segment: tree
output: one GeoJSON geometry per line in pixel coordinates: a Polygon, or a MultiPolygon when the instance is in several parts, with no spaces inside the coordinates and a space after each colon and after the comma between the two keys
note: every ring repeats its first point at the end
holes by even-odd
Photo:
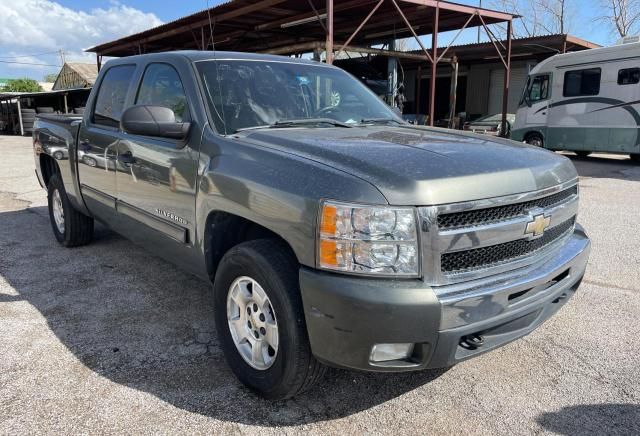
{"type": "Polygon", "coordinates": [[[558,33],[563,34],[567,32],[567,27],[569,19],[568,14],[568,4],[567,0],[538,0],[537,4],[542,11],[545,18],[540,26],[549,33],[558,33]]]}
{"type": "Polygon", "coordinates": [[[52,74],[47,74],[43,77],[43,81],[47,83],[54,83],[56,80],[58,76],[58,73],[50,73],[52,74]]]}
{"type": "Polygon", "coordinates": [[[43,89],[36,80],[25,78],[20,79],[14,79],[8,80],[6,86],[1,90],[7,92],[34,92],[43,91],[43,89]]]}
{"type": "Polygon", "coordinates": [[[638,32],[640,21],[640,0],[602,0],[602,5],[608,13],[600,18],[608,23],[612,27],[613,33],[617,33],[621,37],[625,37],[638,32]]]}
{"type": "MultiPolygon", "coordinates": [[[[574,0],[494,0],[490,3],[493,8],[510,12],[522,17],[514,21],[513,25],[513,36],[517,38],[524,37],[532,37],[545,34],[568,33],[572,26],[572,20],[574,9],[574,0]]],[[[500,35],[504,36],[506,30],[505,26],[498,26],[500,35]]]]}

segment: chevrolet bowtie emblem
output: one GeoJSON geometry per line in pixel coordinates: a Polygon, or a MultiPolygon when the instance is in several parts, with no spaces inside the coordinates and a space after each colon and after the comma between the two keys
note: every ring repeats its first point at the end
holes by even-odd
{"type": "Polygon", "coordinates": [[[525,235],[529,235],[532,237],[538,237],[543,235],[546,228],[548,228],[550,224],[550,217],[545,217],[544,214],[541,214],[533,216],[533,220],[527,223],[525,231],[525,235]]]}

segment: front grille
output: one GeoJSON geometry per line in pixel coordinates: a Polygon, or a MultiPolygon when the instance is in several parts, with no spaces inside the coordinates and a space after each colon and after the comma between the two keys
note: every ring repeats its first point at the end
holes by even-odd
{"type": "Polygon", "coordinates": [[[552,207],[564,201],[572,195],[577,195],[578,189],[577,185],[546,197],[519,203],[482,209],[444,214],[438,216],[438,227],[441,229],[452,229],[477,225],[494,223],[510,219],[527,214],[528,210],[535,207],[546,208],[552,207]]]}
{"type": "Polygon", "coordinates": [[[470,271],[475,269],[495,266],[532,253],[543,248],[552,243],[560,238],[573,228],[575,221],[575,217],[572,218],[546,231],[542,237],[533,240],[523,239],[516,240],[505,243],[458,252],[446,253],[441,256],[441,270],[446,273],[458,273],[470,271]]]}

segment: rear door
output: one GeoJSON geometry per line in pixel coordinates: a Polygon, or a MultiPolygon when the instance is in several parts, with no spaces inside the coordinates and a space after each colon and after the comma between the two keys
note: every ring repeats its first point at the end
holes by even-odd
{"type": "MultiPolygon", "coordinates": [[[[192,245],[195,234],[195,201],[199,142],[198,123],[194,122],[182,78],[178,71],[181,67],[162,62],[153,62],[146,65],[132,104],[168,107],[174,111],[177,121],[192,122],[188,140],[177,140],[126,134],[118,146],[119,168],[117,174],[117,186],[118,210],[123,219],[131,225],[122,229],[127,236],[155,249],[164,249],[173,244],[187,246],[192,245]]],[[[184,75],[189,73],[186,67],[182,66],[184,75]]]]}
{"type": "Polygon", "coordinates": [[[115,202],[117,194],[116,180],[117,160],[117,149],[121,134],[119,127],[120,117],[125,107],[128,93],[132,83],[132,77],[137,66],[128,64],[111,66],[106,72],[98,85],[97,94],[93,100],[91,113],[86,117],[78,135],[77,155],[78,165],[78,173],[82,195],[89,210],[97,217],[110,222],[115,214],[115,202]]]}

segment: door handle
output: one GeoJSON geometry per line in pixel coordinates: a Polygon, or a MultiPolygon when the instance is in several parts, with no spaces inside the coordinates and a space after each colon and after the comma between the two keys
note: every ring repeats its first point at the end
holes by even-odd
{"type": "Polygon", "coordinates": [[[120,162],[124,164],[132,164],[136,162],[136,160],[132,153],[130,151],[126,151],[126,152],[118,154],[117,159],[120,162]]]}
{"type": "Polygon", "coordinates": [[[545,115],[546,115],[546,111],[545,111],[540,114],[545,115]]]}

